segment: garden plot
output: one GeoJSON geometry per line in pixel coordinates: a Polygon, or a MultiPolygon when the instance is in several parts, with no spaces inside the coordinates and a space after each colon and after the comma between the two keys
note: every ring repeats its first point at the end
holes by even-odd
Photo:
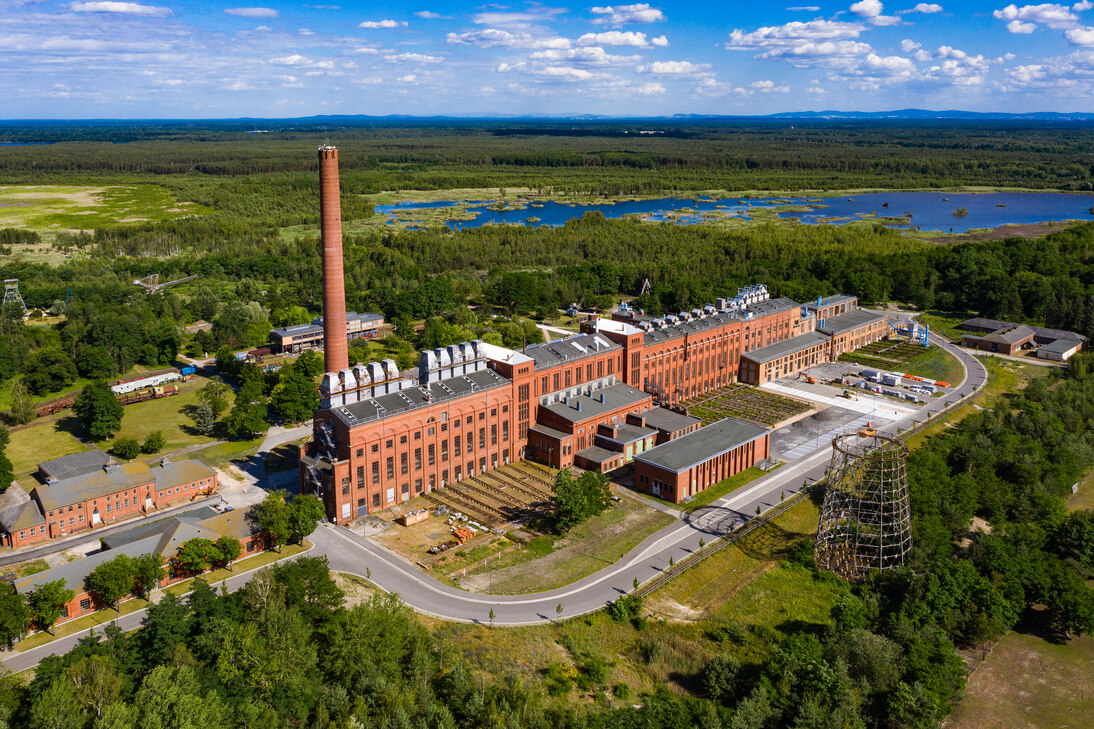
{"type": "Polygon", "coordinates": [[[809,404],[796,399],[778,394],[766,392],[744,384],[736,383],[720,389],[710,394],[684,402],[683,405],[687,414],[709,423],[728,417],[733,417],[769,427],[813,409],[809,404]]]}

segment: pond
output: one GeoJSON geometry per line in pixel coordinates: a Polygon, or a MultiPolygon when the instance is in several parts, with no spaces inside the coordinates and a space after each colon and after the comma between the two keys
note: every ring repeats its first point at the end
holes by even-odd
{"type": "Polygon", "coordinates": [[[705,198],[667,198],[587,205],[519,200],[503,207],[496,201],[447,201],[420,203],[408,202],[376,207],[376,212],[398,219],[413,220],[413,211],[449,208],[459,209],[461,216],[474,215],[470,220],[447,220],[447,225],[454,229],[472,228],[491,223],[558,226],[591,211],[600,212],[609,219],[633,214],[645,220],[692,224],[731,218],[751,219],[766,216],[797,219],[804,224],[843,224],[851,221],[876,218],[889,227],[960,233],[977,228],[993,228],[1006,224],[1026,224],[1052,220],[1094,220],[1094,194],[1001,192],[991,193],[883,192],[830,197],[705,198]]]}

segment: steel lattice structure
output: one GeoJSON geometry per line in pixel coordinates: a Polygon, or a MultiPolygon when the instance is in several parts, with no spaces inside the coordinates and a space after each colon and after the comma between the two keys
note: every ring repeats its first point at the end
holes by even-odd
{"type": "Polygon", "coordinates": [[[911,529],[906,467],[908,448],[899,440],[882,436],[841,435],[833,439],[833,455],[816,539],[815,554],[817,566],[839,575],[852,582],[862,582],[871,569],[888,569],[904,563],[911,549],[911,529]]]}
{"type": "Polygon", "coordinates": [[[4,281],[4,294],[3,305],[6,309],[9,304],[18,306],[20,316],[26,316],[27,309],[21,296],[18,285],[18,279],[8,279],[4,281]]]}

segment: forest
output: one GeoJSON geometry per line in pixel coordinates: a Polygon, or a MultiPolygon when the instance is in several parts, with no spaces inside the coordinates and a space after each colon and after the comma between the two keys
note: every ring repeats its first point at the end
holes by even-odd
{"type": "MultiPolygon", "coordinates": [[[[0,676],[0,721],[11,727],[94,729],[136,727],[567,727],[703,728],[937,727],[961,696],[966,670],[954,647],[977,645],[1016,625],[1056,641],[1094,630],[1094,595],[1084,583],[1094,572],[1094,512],[1066,513],[1061,500],[1069,485],[1094,463],[1094,377],[1089,356],[1075,356],[1069,368],[1032,382],[1024,391],[962,421],[957,428],[928,440],[910,459],[914,554],[910,565],[878,574],[839,598],[826,625],[784,626],[756,637],[737,626],[712,626],[705,637],[716,654],[696,675],[677,679],[690,690],[629,697],[626,686],[608,684],[612,656],[566,654],[570,669],[549,669],[542,682],[525,683],[515,675],[481,676],[461,649],[423,625],[394,595],[380,595],[348,607],[323,558],[302,558],[263,571],[244,588],[226,596],[200,581],[186,602],[170,594],[150,609],[146,627],[129,636],[112,627],[86,638],[66,656],[45,658],[28,684],[16,676],[0,676]],[[969,531],[974,514],[988,521],[992,530],[969,531]],[[574,692],[596,701],[558,702],[574,692]]],[[[839,579],[815,570],[809,539],[793,544],[784,558],[809,570],[818,583],[839,579]]],[[[658,626],[635,617],[630,659],[655,660],[645,636],[658,626]]],[[[625,595],[608,614],[571,620],[626,619],[641,608],[625,595]]],[[[561,649],[568,645],[565,620],[556,629],[561,649]]]]}

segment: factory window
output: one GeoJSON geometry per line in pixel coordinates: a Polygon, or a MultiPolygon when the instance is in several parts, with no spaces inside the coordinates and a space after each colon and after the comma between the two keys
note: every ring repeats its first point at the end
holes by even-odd
{"type": "Polygon", "coordinates": [[[597,377],[602,377],[604,374],[604,361],[600,359],[597,363],[597,377]]]}
{"type": "Polygon", "coordinates": [[[393,441],[389,439],[390,440],[387,440],[385,445],[388,449],[389,448],[393,447],[393,441]]]}
{"type": "Polygon", "coordinates": [[[484,420],[486,415],[485,411],[481,411],[483,412],[479,412],[478,417],[479,420],[484,420]]]}
{"type": "Polygon", "coordinates": [[[377,444],[372,444],[371,447],[371,452],[376,454],[379,450],[379,445],[377,444]]]}
{"type": "Polygon", "coordinates": [[[503,405],[502,410],[503,413],[507,413],[509,411],[509,407],[506,403],[506,405],[503,405]]]}
{"type": "Polygon", "coordinates": [[[415,493],[421,493],[423,489],[423,483],[422,479],[416,479],[415,484],[415,493]]]}
{"type": "Polygon", "coordinates": [[[453,428],[455,429],[461,427],[462,422],[460,418],[456,418],[453,423],[453,428]]]}
{"type": "Polygon", "coordinates": [[[435,475],[430,474],[429,479],[429,490],[432,491],[435,487],[435,475]]]}
{"type": "Polygon", "coordinates": [[[470,434],[469,434],[466,441],[466,452],[471,453],[473,449],[473,444],[472,439],[470,434]]]}
{"type": "Polygon", "coordinates": [[[435,428],[431,427],[429,427],[427,434],[432,437],[435,433],[435,428]]]}
{"type": "Polygon", "coordinates": [[[497,425],[492,423],[491,428],[491,445],[497,445],[497,425]]]}
{"type": "Polygon", "coordinates": [[[541,392],[547,392],[548,386],[548,377],[544,375],[541,379],[541,392]]]}
{"type": "Polygon", "coordinates": [[[491,467],[492,469],[496,469],[498,464],[498,457],[496,453],[492,454],[491,455],[491,467]]]}
{"type": "Polygon", "coordinates": [[[358,448],[356,452],[356,456],[358,457],[362,457],[364,452],[364,448],[358,448]]]}
{"type": "Polygon", "coordinates": [[[448,461],[448,442],[449,441],[445,440],[441,442],[441,457],[442,461],[448,461]]]}
{"type": "Polygon", "coordinates": [[[486,458],[484,457],[480,457],[479,462],[479,468],[480,472],[482,472],[486,470],[486,458]]]}
{"type": "Polygon", "coordinates": [[[434,465],[435,461],[435,444],[428,444],[428,465],[434,465]]]}
{"type": "Polygon", "coordinates": [[[390,502],[394,501],[395,496],[395,492],[394,488],[390,488],[386,490],[386,502],[390,502]]]}
{"type": "Polygon", "coordinates": [[[400,464],[401,474],[406,475],[408,472],[408,454],[403,452],[400,456],[400,464]]]}
{"type": "Polygon", "coordinates": [[[401,489],[401,493],[404,498],[408,496],[409,494],[409,484],[407,483],[403,483],[401,489]]]}
{"type": "Polygon", "coordinates": [[[106,505],[106,513],[111,513],[112,508],[111,507],[111,503],[108,501],[106,505]]]}
{"type": "Polygon", "coordinates": [[[614,357],[610,359],[609,358],[608,363],[607,374],[612,375],[614,372],[614,365],[615,359],[614,357]]]}
{"type": "Polygon", "coordinates": [[[381,498],[379,493],[374,493],[372,497],[372,504],[373,508],[378,508],[381,504],[381,498]]]}
{"type": "Polygon", "coordinates": [[[486,438],[485,433],[486,433],[485,428],[479,428],[479,447],[484,448],[486,444],[484,439],[486,438]]]}
{"type": "Polygon", "coordinates": [[[575,384],[581,384],[583,380],[582,379],[582,370],[579,364],[575,369],[575,384]]]}
{"type": "Polygon", "coordinates": [[[591,380],[593,376],[592,373],[593,367],[592,363],[586,364],[586,380],[591,380]]]}
{"type": "Polygon", "coordinates": [[[418,431],[414,433],[414,439],[416,440],[420,440],[421,438],[421,433],[422,432],[418,431]]]}
{"type": "Polygon", "coordinates": [[[65,605],[61,607],[61,618],[65,618],[69,617],[69,610],[67,605],[65,605]]]}
{"type": "Polygon", "coordinates": [[[509,438],[509,421],[506,420],[502,422],[502,438],[503,442],[507,442],[509,438]]]}
{"type": "Polygon", "coordinates": [[[491,417],[495,417],[497,414],[497,410],[496,408],[492,408],[490,412],[491,417]]]}
{"type": "Polygon", "coordinates": [[[91,609],[91,601],[89,598],[85,598],[80,601],[80,607],[81,611],[86,611],[91,609]]]}
{"type": "Polygon", "coordinates": [[[372,483],[376,484],[380,482],[380,465],[378,461],[373,461],[371,465],[372,479],[372,483]]]}
{"type": "Polygon", "coordinates": [[[560,386],[559,381],[559,373],[553,373],[553,390],[558,390],[560,386]]]}
{"type": "Polygon", "coordinates": [[[416,448],[414,452],[415,466],[415,470],[421,470],[422,466],[421,448],[416,448]]]}
{"type": "Polygon", "coordinates": [[[447,423],[442,423],[441,430],[441,432],[447,432],[448,427],[447,423]]]}
{"type": "Polygon", "coordinates": [[[565,386],[570,388],[571,384],[571,377],[572,373],[568,368],[564,374],[564,378],[565,386]]]}
{"type": "Polygon", "coordinates": [[[366,508],[366,498],[359,498],[357,502],[357,508],[359,512],[366,508]]]}
{"type": "Polygon", "coordinates": [[[342,495],[348,495],[350,491],[350,485],[351,479],[348,477],[346,477],[341,480],[341,487],[342,495]]]}
{"type": "Polygon", "coordinates": [[[448,482],[449,473],[447,469],[444,469],[441,474],[442,484],[448,482]]]}
{"type": "Polygon", "coordinates": [[[454,474],[454,480],[460,481],[462,477],[462,473],[461,466],[457,465],[454,468],[453,476],[454,474]]]}
{"type": "Polygon", "coordinates": [[[402,444],[406,444],[407,442],[407,436],[403,434],[400,438],[400,443],[402,444]]]}
{"type": "Polygon", "coordinates": [[[458,456],[462,451],[462,445],[460,436],[454,436],[453,443],[454,451],[458,456]]]}
{"type": "Polygon", "coordinates": [[[394,478],[394,458],[389,456],[386,460],[386,474],[387,478],[394,478]]]}
{"type": "Polygon", "coordinates": [[[357,484],[357,488],[360,489],[364,488],[365,474],[365,470],[363,465],[356,467],[357,484]]]}
{"type": "Polygon", "coordinates": [[[467,461],[467,472],[469,477],[474,476],[474,461],[467,461]]]}
{"type": "Polygon", "coordinates": [[[468,415],[466,419],[466,423],[469,424],[473,423],[472,422],[472,416],[470,415],[468,415]]]}

